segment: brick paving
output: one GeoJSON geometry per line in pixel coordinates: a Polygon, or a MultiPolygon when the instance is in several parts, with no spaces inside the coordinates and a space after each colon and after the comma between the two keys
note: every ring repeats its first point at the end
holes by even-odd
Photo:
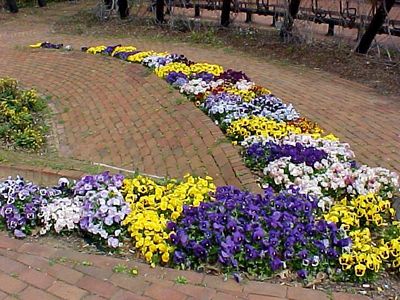
{"type": "MultiPolygon", "coordinates": [[[[187,44],[158,42],[148,40],[57,35],[51,33],[51,22],[59,15],[65,15],[82,7],[59,5],[62,9],[57,12],[51,8],[37,14],[1,16],[0,49],[0,76],[14,76],[27,86],[36,86],[41,93],[52,95],[60,155],[85,160],[96,161],[159,175],[180,176],[187,171],[202,175],[207,173],[215,177],[218,184],[228,183],[254,188],[254,180],[242,163],[237,149],[225,142],[223,135],[211,121],[190,103],[180,103],[178,93],[169,89],[165,83],[146,71],[144,67],[128,64],[107,58],[88,55],[83,53],[25,49],[25,45],[46,40],[71,44],[76,49],[84,45],[124,43],[136,45],[140,48],[182,53],[195,60],[222,64],[226,68],[233,67],[244,71],[256,82],[273,90],[276,95],[294,104],[299,111],[352,145],[360,161],[375,166],[381,166],[400,171],[400,158],[397,153],[400,143],[400,99],[380,96],[368,88],[320,71],[268,62],[238,53],[227,53],[222,49],[199,49],[187,44]]],[[[143,263],[104,256],[84,254],[71,250],[10,239],[0,232],[0,299],[14,298],[25,299],[254,299],[277,300],[327,299],[346,300],[368,298],[340,293],[328,295],[320,291],[256,282],[237,283],[233,281],[198,273],[158,268],[152,269],[143,263]],[[121,263],[139,269],[139,275],[135,277],[112,272],[113,267],[121,263]],[[177,285],[174,280],[179,276],[184,276],[190,281],[187,285],[177,285]]]]}
{"type": "MultiPolygon", "coordinates": [[[[60,134],[60,153],[67,156],[103,162],[160,175],[181,176],[183,172],[208,173],[216,177],[218,183],[239,184],[234,175],[243,175],[242,183],[251,183],[252,179],[241,163],[236,149],[225,143],[222,134],[206,116],[189,103],[177,104],[178,93],[168,89],[166,84],[140,66],[74,52],[70,53],[44,50],[34,51],[20,47],[29,43],[46,40],[71,44],[76,49],[83,45],[124,43],[136,45],[140,48],[183,53],[193,60],[222,64],[226,68],[233,67],[244,71],[256,82],[271,89],[276,95],[293,104],[304,115],[318,122],[326,129],[352,145],[360,162],[400,171],[400,157],[397,152],[400,147],[400,104],[399,97],[387,97],[379,95],[369,88],[321,71],[285,65],[250,57],[242,53],[227,53],[222,49],[198,49],[187,44],[158,42],[153,40],[88,37],[67,35],[57,36],[51,33],[48,24],[51,20],[49,10],[40,18],[33,16],[17,16],[5,23],[0,34],[0,76],[9,75],[19,78],[24,84],[37,86],[42,92],[54,95],[58,121],[57,127],[60,134]]],[[[69,11],[78,10],[79,6],[66,6],[69,11]]]]}
{"type": "Polygon", "coordinates": [[[121,259],[109,256],[82,253],[59,245],[32,243],[14,239],[7,236],[5,232],[0,232],[0,299],[25,299],[29,300],[40,299],[64,299],[71,300],[80,299],[84,300],[93,299],[123,299],[127,300],[152,299],[168,300],[213,299],[288,300],[329,300],[368,300],[366,296],[337,293],[327,294],[321,291],[268,283],[264,282],[246,281],[238,283],[230,279],[226,280],[220,277],[194,272],[169,269],[160,267],[152,268],[148,265],[134,260],[121,259]],[[113,270],[116,265],[126,266],[127,269],[134,268],[138,270],[138,276],[131,276],[125,273],[117,273],[113,270]],[[187,284],[179,284],[175,281],[180,275],[187,279],[187,284]]]}
{"type": "Polygon", "coordinates": [[[182,53],[194,60],[220,64],[226,67],[244,71],[257,83],[269,88],[279,97],[293,104],[305,116],[316,121],[329,132],[333,132],[344,141],[350,143],[359,161],[374,166],[381,166],[400,172],[400,157],[397,152],[400,147],[400,98],[379,95],[369,88],[324,72],[275,62],[268,62],[240,53],[210,48],[200,50],[188,44],[173,42],[168,43],[148,39],[61,35],[52,34],[50,26],[59,15],[67,15],[81,8],[84,4],[74,5],[59,5],[59,11],[51,8],[36,14],[20,15],[7,18],[3,22],[0,34],[0,76],[10,75],[17,78],[27,86],[35,86],[43,93],[52,95],[56,114],[59,150],[62,156],[104,163],[153,174],[179,177],[188,172],[200,175],[209,174],[215,177],[218,184],[228,183],[254,188],[254,180],[242,163],[237,149],[227,143],[219,129],[199,110],[190,103],[180,101],[181,96],[140,65],[130,64],[106,57],[91,56],[77,51],[65,52],[40,49],[34,50],[24,48],[27,44],[45,40],[70,44],[77,50],[84,45],[111,44],[133,44],[139,48],[182,53]]]}

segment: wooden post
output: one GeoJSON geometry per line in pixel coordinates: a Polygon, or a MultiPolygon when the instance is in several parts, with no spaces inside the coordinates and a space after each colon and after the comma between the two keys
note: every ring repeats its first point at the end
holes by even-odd
{"type": "Polygon", "coordinates": [[[296,17],[299,10],[301,0],[291,0],[289,4],[288,11],[282,26],[280,33],[281,37],[285,37],[290,36],[293,28],[294,20],[296,17]]]}
{"type": "Polygon", "coordinates": [[[251,23],[252,21],[252,13],[250,12],[246,12],[246,18],[245,23],[251,23]]]}
{"type": "Polygon", "coordinates": [[[230,10],[231,0],[223,0],[221,16],[221,25],[225,27],[228,27],[230,22],[230,10]]]}
{"type": "Polygon", "coordinates": [[[160,24],[164,22],[164,0],[157,0],[156,3],[156,22],[160,24]]]}
{"type": "Polygon", "coordinates": [[[6,4],[8,9],[11,13],[17,13],[19,10],[17,5],[16,0],[6,0],[6,4]]]}
{"type": "Polygon", "coordinates": [[[394,4],[396,0],[384,0],[377,9],[370,23],[362,37],[355,51],[362,54],[366,54],[368,51],[376,35],[379,31],[384,23],[387,16],[394,4]]]}
{"type": "Polygon", "coordinates": [[[334,24],[333,22],[329,22],[328,25],[329,26],[328,29],[327,36],[334,36],[334,24]]]}
{"type": "Polygon", "coordinates": [[[195,4],[195,8],[194,6],[195,10],[195,15],[193,16],[197,17],[200,17],[200,8],[199,4],[195,4]]]}
{"type": "Polygon", "coordinates": [[[129,12],[128,1],[126,0],[118,0],[118,8],[121,20],[122,19],[124,19],[128,17],[129,16],[129,12]]]}

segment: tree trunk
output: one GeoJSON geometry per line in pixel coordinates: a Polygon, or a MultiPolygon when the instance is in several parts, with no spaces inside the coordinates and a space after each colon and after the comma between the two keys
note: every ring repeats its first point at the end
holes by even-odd
{"type": "Polygon", "coordinates": [[[387,16],[394,4],[396,0],[384,0],[377,9],[370,23],[362,37],[355,51],[359,53],[365,54],[367,53],[376,35],[381,28],[385,21],[387,16]]]}
{"type": "Polygon", "coordinates": [[[221,25],[225,27],[228,27],[230,22],[230,10],[231,0],[223,0],[221,15],[221,25]]]}
{"type": "Polygon", "coordinates": [[[11,13],[17,13],[18,11],[18,7],[16,1],[17,0],[6,0],[6,4],[8,9],[11,13]]]}
{"type": "Polygon", "coordinates": [[[129,12],[128,1],[126,0],[118,0],[118,8],[121,20],[122,19],[124,19],[128,17],[129,16],[129,12]]]}
{"type": "Polygon", "coordinates": [[[156,3],[156,19],[157,23],[161,23],[160,24],[164,22],[164,0],[157,0],[156,3]]]}
{"type": "Polygon", "coordinates": [[[38,3],[39,7],[45,7],[47,5],[46,0],[38,0],[38,3]]]}
{"type": "Polygon", "coordinates": [[[290,0],[288,11],[281,29],[280,32],[281,37],[285,37],[290,36],[293,28],[294,20],[296,17],[300,7],[301,0],[290,0]]]}

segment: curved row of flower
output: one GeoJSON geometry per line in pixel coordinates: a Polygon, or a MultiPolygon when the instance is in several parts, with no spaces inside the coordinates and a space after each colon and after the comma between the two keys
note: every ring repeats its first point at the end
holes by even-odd
{"type": "Polygon", "coordinates": [[[229,186],[215,187],[210,177],[200,178],[187,175],[182,181],[168,180],[161,182],[140,175],[130,178],[106,173],[85,176],[77,182],[71,182],[62,177],[56,187],[43,188],[19,178],[15,179],[10,178],[0,182],[0,224],[20,239],[36,230],[39,234],[77,232],[111,248],[128,247],[153,265],[159,263],[186,268],[202,269],[209,265],[217,265],[225,272],[239,274],[243,272],[262,278],[284,269],[295,271],[300,278],[308,279],[322,272],[348,280],[358,276],[371,279],[383,269],[400,271],[400,223],[393,221],[394,212],[389,200],[370,194],[340,201],[333,205],[328,212],[323,213],[312,197],[300,193],[294,188],[276,194],[270,189],[266,189],[264,195],[254,194],[229,186]],[[378,242],[371,243],[378,236],[378,242]]]}
{"type": "MultiPolygon", "coordinates": [[[[394,211],[389,202],[398,189],[398,176],[385,169],[357,165],[349,145],[338,141],[333,135],[325,135],[318,125],[300,116],[292,106],[284,103],[265,88],[256,85],[244,73],[231,70],[224,71],[222,66],[193,62],[182,55],[141,51],[132,46],[124,47],[119,45],[82,48],[89,53],[99,53],[142,64],[154,70],[155,74],[177,88],[212,118],[233,141],[242,145],[246,164],[260,175],[263,186],[266,190],[265,195],[256,195],[230,187],[214,187],[208,179],[188,177],[181,184],[175,181],[159,184],[148,178],[126,179],[120,191],[130,209],[125,219],[117,218],[119,225],[97,218],[94,225],[77,217],[80,230],[106,239],[112,248],[122,242],[127,229],[136,249],[151,263],[163,262],[190,268],[206,268],[208,264],[216,264],[228,272],[246,272],[260,276],[266,276],[286,268],[297,272],[300,277],[314,276],[320,271],[346,279],[361,277],[371,279],[383,269],[400,271],[400,226],[394,219],[394,211]]],[[[97,203],[90,211],[91,203],[98,201],[94,193],[88,201],[80,200],[74,191],[73,196],[60,201],[65,207],[74,210],[84,202],[89,209],[88,217],[96,214],[97,203]]],[[[125,211],[125,204],[112,211],[125,211]]]]}
{"type": "Polygon", "coordinates": [[[342,143],[332,134],[325,135],[322,129],[315,123],[301,116],[291,104],[285,104],[268,89],[257,85],[243,72],[231,70],[224,71],[222,66],[205,63],[195,63],[182,55],[138,50],[133,46],[109,46],[85,47],[81,49],[87,53],[108,55],[130,62],[140,63],[154,70],[155,74],[177,88],[213,119],[234,143],[239,142],[245,149],[243,153],[248,166],[260,173],[264,187],[272,186],[277,191],[287,189],[294,185],[299,188],[302,193],[314,195],[319,199],[322,208],[347,195],[375,193],[390,199],[398,188],[398,175],[383,168],[371,168],[367,166],[358,166],[354,160],[354,154],[347,143],[342,143]]]}

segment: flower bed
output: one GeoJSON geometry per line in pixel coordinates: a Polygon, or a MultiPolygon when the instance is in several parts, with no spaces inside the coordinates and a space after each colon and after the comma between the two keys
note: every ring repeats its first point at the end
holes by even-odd
{"type": "Polygon", "coordinates": [[[20,148],[37,150],[45,143],[45,135],[46,129],[43,120],[43,112],[46,108],[46,104],[42,98],[38,96],[37,92],[33,89],[29,90],[21,90],[16,80],[8,78],[0,79],[0,139],[5,147],[10,148],[20,148]]]}
{"type": "MultiPolygon", "coordinates": [[[[225,70],[220,66],[206,63],[196,63],[181,55],[138,50],[132,46],[124,47],[118,45],[83,48],[87,53],[108,55],[151,68],[158,77],[162,78],[185,95],[214,120],[232,141],[241,145],[245,163],[259,175],[266,194],[258,195],[229,186],[215,188],[210,178],[185,177],[181,182],[176,181],[158,182],[142,176],[122,181],[106,174],[83,179],[66,192],[58,187],[56,200],[46,198],[40,203],[46,207],[59,203],[60,214],[68,214],[69,219],[56,227],[62,230],[76,230],[97,238],[112,248],[127,242],[151,264],[159,263],[184,268],[203,269],[210,265],[216,266],[225,272],[237,274],[243,272],[262,278],[287,269],[307,281],[322,272],[340,280],[372,281],[383,270],[400,273],[400,225],[397,221],[390,201],[398,190],[398,175],[382,168],[374,168],[357,164],[349,145],[341,142],[333,134],[325,134],[317,124],[299,115],[295,108],[272,95],[269,90],[254,84],[244,72],[225,70]]],[[[44,222],[40,213],[34,223],[51,230],[56,218],[47,217],[44,222]]],[[[24,227],[10,227],[9,216],[3,208],[1,212],[8,227],[18,234],[26,231],[24,227]]],[[[20,204],[19,211],[11,210],[13,214],[26,218],[20,204]]],[[[40,205],[39,212],[47,210],[40,205]]]]}

